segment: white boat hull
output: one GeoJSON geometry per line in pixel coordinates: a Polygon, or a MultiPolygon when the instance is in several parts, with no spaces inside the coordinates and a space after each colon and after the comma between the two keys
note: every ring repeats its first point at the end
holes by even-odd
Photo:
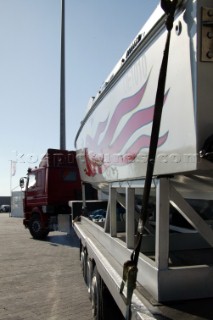
{"type": "MultiPolygon", "coordinates": [[[[100,188],[110,182],[143,179],[146,174],[151,131],[158,78],[167,32],[162,21],[162,12],[159,7],[139,34],[146,35],[141,43],[114,76],[103,91],[95,100],[93,105],[83,121],[76,138],[77,159],[82,180],[100,188]]],[[[196,22],[200,17],[201,9],[198,2],[192,7],[188,1],[186,7],[177,14],[172,34],[169,59],[164,105],[155,166],[154,175],[174,175],[182,173],[196,172],[211,167],[212,163],[199,157],[199,153],[206,138],[212,134],[213,116],[212,102],[213,98],[212,82],[213,78],[213,63],[203,63],[199,57],[200,36],[199,27],[196,22]],[[191,24],[189,29],[189,18],[191,24]]]]}

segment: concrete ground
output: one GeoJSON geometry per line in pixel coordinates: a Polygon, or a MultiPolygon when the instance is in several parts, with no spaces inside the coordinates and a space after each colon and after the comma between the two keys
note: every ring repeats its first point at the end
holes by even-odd
{"type": "Polygon", "coordinates": [[[0,213],[0,320],[70,320],[74,319],[89,320],[93,320],[91,305],[82,275],[79,258],[79,242],[73,230],[73,235],[67,235],[64,233],[54,232],[44,241],[33,240],[28,230],[24,228],[21,218],[13,218],[6,214],[0,213]]]}

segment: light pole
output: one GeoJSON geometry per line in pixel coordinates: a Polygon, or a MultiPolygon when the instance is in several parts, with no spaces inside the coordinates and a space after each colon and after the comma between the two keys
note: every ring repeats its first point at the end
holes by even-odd
{"type": "Polygon", "coordinates": [[[66,149],[66,125],[65,104],[65,0],[61,0],[61,60],[60,81],[60,149],[66,149]]]}

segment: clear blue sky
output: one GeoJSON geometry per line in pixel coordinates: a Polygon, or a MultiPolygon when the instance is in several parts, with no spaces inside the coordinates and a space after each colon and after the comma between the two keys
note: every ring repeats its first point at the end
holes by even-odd
{"type": "MultiPolygon", "coordinates": [[[[0,123],[0,140],[1,144],[0,167],[0,196],[10,195],[10,181],[12,189],[19,190],[18,185],[19,178],[25,175],[27,168],[38,165],[40,158],[47,148],[59,148],[60,66],[60,28],[61,0],[0,0],[0,108],[1,112],[0,123]],[[15,174],[10,180],[10,160],[17,161],[15,174]]],[[[96,95],[99,88],[148,18],[159,2],[155,0],[66,0],[66,10],[66,147],[70,150],[74,148],[74,139],[80,123],[84,116],[88,101],[90,97],[96,95]]]]}

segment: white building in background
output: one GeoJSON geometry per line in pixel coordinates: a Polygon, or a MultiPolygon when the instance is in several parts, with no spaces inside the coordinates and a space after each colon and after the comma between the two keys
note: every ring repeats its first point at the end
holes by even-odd
{"type": "Polygon", "coordinates": [[[22,191],[12,191],[11,196],[11,217],[23,217],[23,195],[22,191]]]}

